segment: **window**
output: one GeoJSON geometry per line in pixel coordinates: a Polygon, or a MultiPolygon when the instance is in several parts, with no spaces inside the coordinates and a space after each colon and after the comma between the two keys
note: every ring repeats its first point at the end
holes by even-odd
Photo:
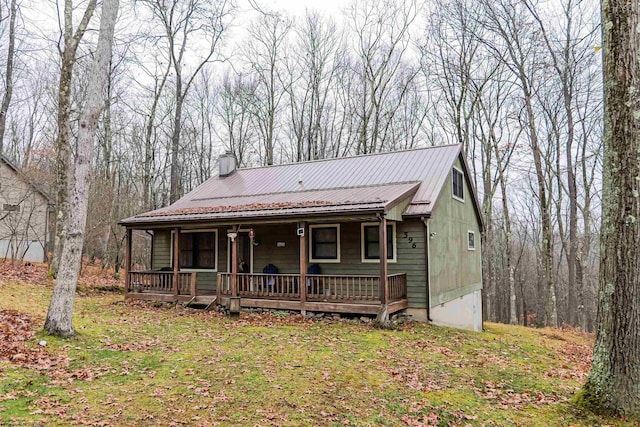
{"type": "Polygon", "coordinates": [[[453,198],[457,199],[464,202],[464,180],[462,171],[454,167],[452,171],[452,192],[453,198]]]}
{"type": "MultiPolygon", "coordinates": [[[[179,235],[179,264],[180,268],[191,269],[198,269],[217,270],[217,231],[213,230],[195,230],[193,231],[182,231],[179,235]]],[[[171,250],[172,263],[173,261],[173,243],[171,250]]]]}
{"type": "Polygon", "coordinates": [[[340,262],[340,228],[339,224],[332,224],[330,225],[310,225],[310,261],[315,262],[340,262]]]}
{"type": "Polygon", "coordinates": [[[473,231],[468,231],[468,250],[475,250],[475,232],[473,231]]]}
{"type": "Polygon", "coordinates": [[[19,212],[20,210],[20,205],[16,204],[3,204],[3,209],[4,211],[13,212],[19,212]]]}
{"type": "MultiPolygon", "coordinates": [[[[362,262],[379,262],[380,247],[379,234],[379,223],[363,223],[361,227],[362,262]]],[[[396,239],[396,232],[395,223],[387,223],[387,259],[392,262],[396,262],[396,247],[395,243],[396,239]]]]}

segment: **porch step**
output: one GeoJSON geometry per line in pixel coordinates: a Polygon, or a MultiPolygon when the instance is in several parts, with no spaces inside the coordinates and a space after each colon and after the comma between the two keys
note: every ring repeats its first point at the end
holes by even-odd
{"type": "Polygon", "coordinates": [[[218,298],[214,295],[212,296],[198,296],[194,297],[188,302],[186,304],[187,307],[198,309],[210,310],[215,303],[218,298]]]}

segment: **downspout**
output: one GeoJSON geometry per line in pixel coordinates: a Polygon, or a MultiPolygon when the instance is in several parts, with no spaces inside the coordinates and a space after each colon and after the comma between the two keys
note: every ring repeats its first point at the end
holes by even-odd
{"type": "Polygon", "coordinates": [[[425,238],[424,236],[425,244],[425,273],[426,295],[426,305],[427,319],[430,323],[433,321],[430,316],[430,270],[429,266],[430,260],[430,232],[428,218],[420,217],[425,227],[425,238]]]}

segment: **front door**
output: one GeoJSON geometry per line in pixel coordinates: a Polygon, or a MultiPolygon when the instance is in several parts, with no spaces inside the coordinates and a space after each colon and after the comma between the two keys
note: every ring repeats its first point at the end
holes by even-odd
{"type": "MultiPolygon", "coordinates": [[[[240,231],[236,239],[237,241],[237,257],[235,262],[238,267],[238,273],[253,273],[252,258],[252,244],[248,232],[240,231]]],[[[228,258],[228,271],[232,272],[231,255],[228,258]]],[[[230,255],[232,242],[229,240],[228,245],[230,255]]]]}

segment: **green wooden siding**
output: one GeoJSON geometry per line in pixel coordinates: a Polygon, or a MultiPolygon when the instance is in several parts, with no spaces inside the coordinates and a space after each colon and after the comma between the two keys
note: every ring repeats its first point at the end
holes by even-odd
{"type": "Polygon", "coordinates": [[[153,252],[152,267],[154,270],[158,270],[164,267],[171,267],[171,232],[168,230],[154,230],[153,245],[153,252]]]}
{"type": "MultiPolygon", "coordinates": [[[[422,308],[426,307],[426,295],[424,257],[424,227],[421,221],[413,219],[396,223],[397,262],[388,262],[388,274],[407,273],[408,299],[411,307],[422,308]]],[[[274,264],[282,274],[299,274],[299,238],[296,234],[297,224],[254,225],[255,239],[260,244],[253,247],[253,272],[260,273],[267,264],[274,264]],[[278,242],[284,242],[284,247],[278,247],[278,242]]],[[[362,263],[361,244],[361,222],[356,222],[340,223],[340,247],[341,263],[318,263],[322,274],[349,275],[379,275],[379,263],[362,263]]],[[[158,269],[171,265],[170,258],[171,231],[156,230],[154,234],[154,247],[153,268],[158,269]]],[[[227,272],[228,242],[226,235],[227,227],[220,227],[218,231],[218,271],[227,272]]],[[[198,272],[198,289],[216,290],[216,273],[198,272]]],[[[307,237],[310,230],[307,226],[307,237]]]]}
{"type": "Polygon", "coordinates": [[[276,224],[265,226],[254,226],[255,238],[260,244],[253,247],[253,258],[254,262],[253,269],[253,273],[261,273],[267,264],[274,264],[278,269],[280,274],[294,274],[299,273],[299,253],[300,239],[296,234],[297,224],[276,224]],[[278,247],[277,242],[284,242],[285,247],[278,247]]]}
{"type": "MultiPolygon", "coordinates": [[[[480,231],[467,180],[464,181],[464,202],[454,199],[452,195],[452,178],[450,174],[442,190],[429,223],[430,233],[434,236],[430,241],[430,269],[431,307],[451,300],[481,288],[482,284],[481,257],[481,240],[480,231]],[[475,251],[468,250],[468,231],[475,231],[475,251]]],[[[463,170],[459,158],[456,162],[456,168],[463,170]]]]}
{"type": "Polygon", "coordinates": [[[427,290],[425,282],[425,227],[421,220],[415,219],[410,219],[397,223],[397,241],[398,251],[397,255],[398,263],[388,263],[388,270],[390,274],[403,273],[407,273],[407,289],[409,308],[426,308],[426,294],[427,290]]]}
{"type": "MultiPolygon", "coordinates": [[[[154,230],[152,269],[159,270],[164,267],[171,267],[171,230],[154,230]]],[[[197,271],[197,285],[199,290],[211,291],[215,291],[217,279],[217,272],[209,271],[197,271]]],[[[218,271],[226,271],[226,229],[218,229],[218,271]]]]}

